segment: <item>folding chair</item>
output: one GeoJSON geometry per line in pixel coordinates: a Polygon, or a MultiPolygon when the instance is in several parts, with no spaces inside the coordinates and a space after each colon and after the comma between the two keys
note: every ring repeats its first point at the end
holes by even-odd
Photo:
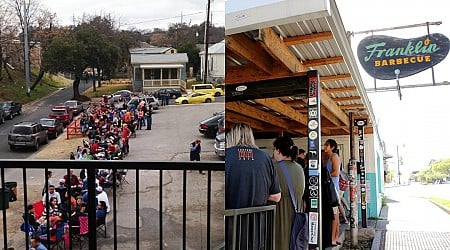
{"type": "Polygon", "coordinates": [[[48,234],[40,235],[40,239],[47,245],[48,249],[64,249],[64,241],[63,237],[64,233],[64,223],[61,223],[57,224],[55,229],[52,229],[57,231],[53,234],[50,231],[50,237],[48,237],[48,234]]]}
{"type": "Polygon", "coordinates": [[[88,222],[88,216],[79,216],[78,218],[79,226],[71,226],[71,239],[72,241],[76,241],[79,243],[80,249],[82,249],[83,243],[88,240],[89,229],[88,222]]]}
{"type": "Polygon", "coordinates": [[[128,170],[126,169],[117,169],[116,180],[117,178],[118,185],[122,186],[125,183],[129,184],[129,183],[126,178],[128,170]]]}
{"type": "Polygon", "coordinates": [[[34,215],[36,220],[40,218],[42,215],[45,208],[44,204],[41,199],[40,201],[33,203],[33,206],[35,211],[34,215]]]}

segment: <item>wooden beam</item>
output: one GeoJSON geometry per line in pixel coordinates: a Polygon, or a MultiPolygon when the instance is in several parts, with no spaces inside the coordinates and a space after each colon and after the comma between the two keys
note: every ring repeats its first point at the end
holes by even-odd
{"type": "Polygon", "coordinates": [[[226,71],[225,84],[236,84],[248,82],[276,79],[283,78],[289,76],[305,76],[306,72],[293,73],[289,72],[284,68],[278,65],[274,66],[270,75],[264,71],[256,67],[255,65],[249,64],[249,65],[226,67],[226,71]]]}
{"type": "Polygon", "coordinates": [[[301,114],[281,101],[277,98],[267,98],[265,99],[258,99],[254,100],[255,102],[281,114],[291,119],[304,125],[306,125],[308,122],[307,116],[301,114]]]}
{"type": "Polygon", "coordinates": [[[277,34],[270,28],[265,28],[260,30],[262,42],[268,52],[285,67],[291,72],[306,72],[308,69],[304,66],[302,64],[294,54],[283,42],[277,34]]]}
{"type": "Polygon", "coordinates": [[[336,88],[326,89],[321,89],[321,91],[327,93],[327,94],[332,93],[348,92],[355,91],[357,90],[356,86],[351,86],[347,87],[336,88]]]}
{"type": "Polygon", "coordinates": [[[364,105],[362,104],[351,104],[349,105],[340,105],[339,108],[344,109],[349,109],[360,108],[364,108],[364,105]]]}
{"type": "Polygon", "coordinates": [[[287,128],[289,124],[288,122],[267,112],[261,110],[255,107],[245,104],[241,102],[226,102],[225,105],[225,110],[229,110],[259,121],[268,123],[281,128],[287,128]]]}
{"type": "Polygon", "coordinates": [[[322,76],[320,76],[320,81],[322,82],[326,82],[342,80],[346,80],[350,78],[351,78],[351,74],[340,74],[338,75],[322,76]]]}
{"type": "Polygon", "coordinates": [[[335,57],[325,58],[310,60],[303,62],[303,66],[306,67],[314,67],[327,65],[331,64],[342,63],[344,62],[344,60],[342,56],[337,56],[335,57]]]}
{"type": "Polygon", "coordinates": [[[273,64],[273,60],[269,54],[256,42],[251,40],[243,34],[236,34],[234,35],[230,35],[226,37],[226,48],[233,52],[235,54],[249,62],[253,63],[255,65],[266,73],[270,75],[273,64]]]}
{"type": "Polygon", "coordinates": [[[225,118],[226,120],[226,124],[235,123],[244,123],[248,125],[253,129],[257,129],[263,131],[277,131],[283,128],[277,127],[267,123],[251,118],[242,115],[231,111],[232,110],[228,110],[227,109],[225,118]]]}
{"type": "Polygon", "coordinates": [[[349,124],[349,120],[347,116],[333,100],[325,93],[321,91],[320,94],[320,98],[321,104],[325,106],[326,110],[327,109],[334,115],[346,126],[350,125],[349,124]]]}
{"type": "Polygon", "coordinates": [[[305,100],[303,99],[301,100],[295,100],[287,101],[283,102],[287,105],[290,106],[302,105],[306,107],[307,105],[305,100]]]}
{"type": "Polygon", "coordinates": [[[284,37],[283,41],[286,46],[290,46],[292,45],[309,43],[333,39],[333,35],[331,31],[327,31],[325,32],[321,32],[312,34],[302,35],[285,38],[284,37]]]}
{"type": "Polygon", "coordinates": [[[337,102],[350,101],[359,100],[362,98],[359,96],[353,96],[349,97],[344,97],[336,98],[332,98],[333,101],[337,102]]]}
{"type": "Polygon", "coordinates": [[[227,102],[241,101],[248,100],[270,98],[276,97],[291,96],[296,96],[300,98],[306,98],[307,92],[307,84],[305,76],[298,76],[294,77],[289,77],[277,79],[264,80],[260,81],[244,83],[240,84],[238,88],[236,85],[225,84],[225,98],[227,102]]]}

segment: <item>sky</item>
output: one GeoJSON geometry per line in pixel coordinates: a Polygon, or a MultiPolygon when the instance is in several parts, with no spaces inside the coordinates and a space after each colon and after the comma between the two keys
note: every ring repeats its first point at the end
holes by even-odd
{"type": "MultiPolygon", "coordinates": [[[[402,89],[402,100],[400,101],[397,92],[385,92],[367,93],[375,113],[380,134],[386,144],[388,153],[396,157],[398,145],[400,155],[404,161],[403,172],[407,173],[410,170],[419,170],[425,168],[432,159],[450,158],[449,144],[450,140],[450,134],[448,130],[450,123],[450,86],[436,86],[431,87],[408,89],[402,89]]],[[[430,33],[440,33],[450,38],[450,17],[447,10],[443,8],[444,0],[411,1],[407,0],[379,0],[375,1],[363,0],[336,0],[337,5],[346,30],[355,32],[432,22],[443,21],[439,26],[429,25],[430,33]]],[[[427,35],[427,26],[413,28],[372,33],[376,35],[384,35],[402,38],[412,38],[427,35]]],[[[450,54],[443,61],[434,67],[435,82],[450,81],[450,54]]],[[[430,69],[416,75],[400,79],[400,85],[423,84],[432,83],[432,74],[430,69]]],[[[374,81],[360,65],[360,73],[364,81],[366,88],[374,88],[374,81]]],[[[360,40],[372,34],[356,34],[351,39],[352,47],[356,57],[356,48],[360,40]]],[[[396,86],[396,80],[385,81],[377,80],[377,86],[396,86]]],[[[396,159],[392,158],[390,165],[396,166],[396,159]]]]}
{"type": "MultiPolygon", "coordinates": [[[[167,29],[170,23],[179,23],[182,19],[184,23],[199,24],[205,21],[206,17],[207,0],[165,0],[161,1],[147,0],[131,0],[127,1],[119,0],[55,0],[41,0],[41,4],[47,8],[51,13],[55,13],[61,25],[67,25],[74,24],[73,19],[79,19],[83,14],[98,15],[110,14],[120,25],[120,29],[129,29],[134,28],[140,30],[148,30],[156,28],[167,29]]],[[[211,0],[210,9],[212,14],[211,23],[217,26],[224,26],[224,0],[211,0]]]]}

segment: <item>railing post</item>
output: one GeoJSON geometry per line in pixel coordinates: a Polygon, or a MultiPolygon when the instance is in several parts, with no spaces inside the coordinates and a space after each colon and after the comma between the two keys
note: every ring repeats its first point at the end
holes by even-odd
{"type": "Polygon", "coordinates": [[[96,225],[96,209],[97,205],[95,201],[96,201],[96,183],[95,168],[91,166],[87,168],[88,191],[88,212],[89,234],[89,249],[92,250],[96,250],[97,248],[96,225]]]}

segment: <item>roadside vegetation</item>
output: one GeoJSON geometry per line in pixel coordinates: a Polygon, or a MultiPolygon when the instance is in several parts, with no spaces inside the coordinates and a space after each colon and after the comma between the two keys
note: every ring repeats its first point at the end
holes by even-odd
{"type": "Polygon", "coordinates": [[[437,197],[431,197],[427,198],[445,207],[450,210],[450,200],[448,199],[441,198],[437,197]]]}
{"type": "Polygon", "coordinates": [[[432,160],[429,164],[428,168],[422,171],[413,173],[411,177],[412,180],[420,182],[427,184],[432,183],[437,183],[435,182],[441,183],[450,180],[450,159],[442,159],[444,160],[435,161],[437,160],[432,160]]]}

